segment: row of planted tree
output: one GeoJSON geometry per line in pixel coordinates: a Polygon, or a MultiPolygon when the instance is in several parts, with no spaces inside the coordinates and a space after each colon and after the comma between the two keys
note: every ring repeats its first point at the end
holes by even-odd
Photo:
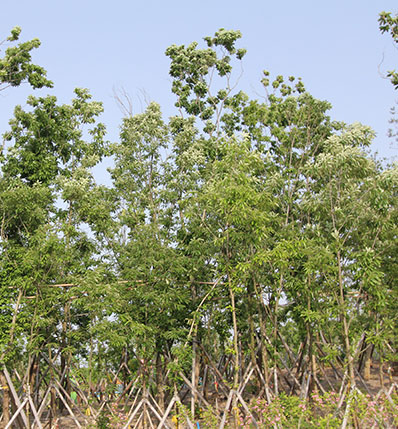
{"type": "MultiPolygon", "coordinates": [[[[99,426],[125,409],[123,425],[170,427],[172,415],[192,428],[196,418],[209,427],[229,426],[288,427],[288,420],[261,420],[261,412],[250,403],[253,397],[269,405],[288,397],[303,401],[336,392],[337,399],[332,418],[344,425],[361,425],[352,407],[352,395],[371,394],[383,389],[388,402],[394,405],[394,364],[397,360],[398,168],[378,161],[369,151],[374,133],[368,126],[333,122],[328,115],[330,104],[312,97],[298,78],[271,77],[264,71],[262,98],[250,99],[239,87],[234,65],[241,62],[246,50],[235,48],[241,33],[220,29],[202,50],[195,44],[171,47],[165,52],[171,61],[170,72],[178,115],[165,121],[157,104],[151,103],[141,115],[126,110],[118,143],[107,143],[105,126],[97,121],[103,107],[84,90],[78,89],[70,105],[58,105],[55,97],[29,98],[26,109],[16,107],[1,157],[0,196],[0,340],[2,420],[6,427],[50,424],[65,409],[79,425],[93,417],[99,426]],[[97,184],[91,170],[107,156],[113,157],[109,186],[97,184]]],[[[20,30],[13,30],[3,63],[2,85],[16,85],[27,79],[33,87],[50,86],[43,69],[30,63],[29,51],[37,45],[14,45],[20,30]]],[[[303,405],[299,425],[316,417],[305,414],[303,405]]],[[[394,424],[391,412],[384,424],[394,424]]]]}

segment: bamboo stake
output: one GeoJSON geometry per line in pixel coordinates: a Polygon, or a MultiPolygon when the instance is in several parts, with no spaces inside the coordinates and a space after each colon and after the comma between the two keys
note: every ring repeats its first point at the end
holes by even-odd
{"type": "Polygon", "coordinates": [[[245,410],[247,414],[251,416],[252,422],[254,424],[255,428],[258,428],[258,426],[257,422],[255,418],[249,409],[246,403],[238,390],[234,393],[238,396],[237,397],[245,410]]]}
{"type": "Polygon", "coordinates": [[[233,390],[231,390],[227,399],[227,400],[223,415],[219,428],[220,429],[224,429],[224,428],[229,410],[232,401],[233,395],[233,390]]]}
{"type": "MultiPolygon", "coordinates": [[[[56,385],[54,385],[55,390],[57,391],[61,400],[64,404],[68,411],[71,416],[76,423],[79,428],[82,428],[79,421],[78,420],[67,402],[64,398],[60,391],[56,385]]],[[[58,384],[58,381],[57,382],[58,384]]]]}
{"type": "Polygon", "coordinates": [[[180,373],[180,374],[184,381],[191,390],[196,392],[200,400],[202,400],[204,404],[210,408],[211,408],[211,406],[206,400],[200,392],[193,386],[192,385],[185,375],[181,372],[180,373]]]}
{"type": "Polygon", "coordinates": [[[149,423],[151,427],[151,429],[155,429],[151,418],[150,414],[148,410],[145,410],[148,418],[149,423]]]}
{"type": "MultiPolygon", "coordinates": [[[[5,376],[16,406],[18,407],[18,410],[21,406],[21,403],[11,379],[10,375],[6,367],[4,367],[4,374],[5,376]]],[[[28,420],[22,406],[20,413],[22,417],[23,421],[23,422],[27,428],[28,426],[28,420]]],[[[13,418],[12,421],[14,420],[13,418]]]]}
{"type": "MultiPolygon", "coordinates": [[[[7,425],[6,425],[5,429],[9,429],[14,421],[18,416],[20,413],[22,416],[25,414],[23,410],[23,409],[28,402],[28,398],[25,398],[23,402],[19,404],[19,406],[17,410],[11,418],[7,425]]],[[[28,428],[29,426],[27,421],[25,421],[26,418],[26,414],[24,418],[23,416],[25,427],[28,428]]]]}
{"type": "Polygon", "coordinates": [[[47,389],[41,403],[37,412],[37,413],[39,417],[40,418],[44,410],[46,403],[47,398],[51,390],[51,384],[50,384],[47,389]]]}
{"type": "Polygon", "coordinates": [[[39,429],[43,429],[43,428],[40,421],[40,417],[37,412],[35,405],[31,396],[29,392],[28,395],[28,399],[30,406],[31,409],[35,418],[33,422],[33,426],[34,425],[36,421],[39,428],[39,429]]]}
{"type": "Polygon", "coordinates": [[[167,408],[164,414],[157,427],[157,429],[161,429],[162,427],[166,427],[166,429],[167,429],[171,428],[167,425],[166,421],[169,414],[173,406],[177,399],[175,395],[174,395],[167,408]]]}
{"type": "Polygon", "coordinates": [[[134,425],[133,429],[137,429],[140,423],[144,416],[144,412],[141,412],[141,413],[138,419],[137,420],[136,424],[134,425]]]}
{"type": "Polygon", "coordinates": [[[138,412],[142,405],[144,401],[142,398],[132,413],[130,417],[127,422],[123,428],[124,429],[128,429],[134,418],[138,412]]]}

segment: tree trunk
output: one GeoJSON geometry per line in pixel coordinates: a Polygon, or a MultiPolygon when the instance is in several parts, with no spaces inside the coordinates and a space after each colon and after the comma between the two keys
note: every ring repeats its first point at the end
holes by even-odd
{"type": "MultiPolygon", "coordinates": [[[[234,359],[233,363],[234,367],[233,376],[233,389],[236,390],[239,384],[239,358],[238,335],[238,331],[236,314],[235,295],[233,289],[231,279],[228,273],[228,279],[229,291],[231,303],[232,316],[233,324],[233,330],[234,334],[233,338],[234,352],[234,359]]],[[[233,408],[234,428],[236,428],[238,423],[236,418],[237,402],[237,398],[235,394],[233,397],[233,408]]]]}
{"type": "Polygon", "coordinates": [[[2,408],[3,414],[3,423],[4,427],[6,427],[10,419],[10,396],[8,384],[5,376],[3,372],[4,371],[0,371],[0,383],[2,388],[3,394],[2,408]]]}
{"type": "Polygon", "coordinates": [[[352,387],[355,386],[355,380],[354,365],[353,358],[351,350],[349,334],[349,329],[346,315],[345,306],[345,302],[343,282],[342,269],[341,255],[340,251],[337,251],[338,273],[339,289],[340,295],[339,299],[340,309],[340,315],[343,325],[343,334],[347,359],[347,363],[349,375],[350,384],[352,387]]]}
{"type": "Polygon", "coordinates": [[[271,399],[269,393],[269,386],[270,382],[269,367],[267,351],[266,345],[267,343],[266,336],[267,338],[266,331],[265,318],[262,310],[265,306],[263,302],[260,294],[256,285],[255,279],[254,282],[254,287],[257,299],[258,313],[259,317],[260,331],[260,343],[261,361],[264,378],[266,386],[265,387],[267,400],[269,403],[271,399]]]}
{"type": "MultiPolygon", "coordinates": [[[[316,374],[316,363],[313,345],[313,337],[312,328],[309,322],[307,322],[308,349],[309,359],[309,360],[311,367],[311,378],[308,393],[309,396],[314,390],[314,389],[317,390],[316,383],[315,384],[316,374]]],[[[311,309],[311,298],[308,294],[307,301],[307,308],[309,312],[311,309]]],[[[308,278],[308,288],[310,291],[310,281],[308,278]]]]}
{"type": "Polygon", "coordinates": [[[367,347],[365,351],[364,362],[363,377],[365,381],[369,381],[371,377],[371,372],[372,356],[374,348],[374,346],[367,344],[367,347]]]}
{"type": "Polygon", "coordinates": [[[163,369],[161,356],[160,352],[157,352],[156,359],[156,380],[158,396],[157,400],[160,407],[163,413],[165,410],[165,396],[164,392],[163,373],[163,369]]]}

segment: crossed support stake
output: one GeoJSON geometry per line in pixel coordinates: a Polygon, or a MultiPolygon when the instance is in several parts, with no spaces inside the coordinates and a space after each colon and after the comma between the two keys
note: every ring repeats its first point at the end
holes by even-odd
{"type": "MultiPolygon", "coordinates": [[[[33,401],[30,390],[29,385],[27,387],[26,395],[22,402],[21,401],[17,393],[7,368],[4,368],[3,371],[7,381],[8,387],[10,391],[15,404],[18,408],[7,424],[5,429],[11,428],[14,421],[20,416],[25,427],[28,428],[30,427],[29,420],[24,410],[26,405],[30,409],[34,417],[33,425],[36,423],[39,429],[43,429],[40,420],[41,415],[44,410],[42,406],[37,410],[33,401]]],[[[43,399],[42,404],[43,405],[45,401],[43,399]]]]}
{"type": "MultiPolygon", "coordinates": [[[[159,406],[153,397],[146,391],[144,391],[143,397],[132,411],[123,429],[128,429],[137,415],[137,419],[132,429],[136,429],[144,418],[147,418],[152,429],[155,429],[154,423],[148,409],[150,410],[159,422],[156,427],[158,429],[164,428],[171,429],[171,428],[167,422],[167,419],[172,409],[175,404],[182,403],[176,391],[162,417],[162,412],[159,406]]],[[[186,422],[190,429],[195,429],[194,426],[187,413],[182,409],[186,422]]]]}
{"type": "MultiPolygon", "coordinates": [[[[46,390],[38,408],[35,405],[31,394],[29,385],[27,385],[24,393],[21,398],[19,397],[7,368],[3,369],[7,384],[13,400],[17,408],[9,421],[5,427],[5,429],[10,429],[14,423],[18,423],[18,425],[26,428],[30,428],[36,425],[39,429],[43,429],[41,418],[48,404],[47,400],[52,389],[54,389],[58,396],[64,404],[69,414],[75,422],[77,427],[81,429],[82,426],[69,404],[69,403],[73,403],[73,400],[58,381],[50,382],[46,390]],[[26,410],[30,410],[34,418],[32,422],[29,419],[26,410]]],[[[81,412],[79,408],[77,408],[83,419],[87,418],[81,412]]]]}

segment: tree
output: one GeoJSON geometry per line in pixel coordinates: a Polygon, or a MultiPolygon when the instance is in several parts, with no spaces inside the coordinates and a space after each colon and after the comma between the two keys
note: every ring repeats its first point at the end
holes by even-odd
{"type": "MultiPolygon", "coordinates": [[[[159,404],[152,411],[164,410],[167,397],[190,391],[191,415],[197,417],[197,404],[208,401],[213,380],[215,394],[218,384],[229,398],[223,421],[231,404],[238,410],[237,401],[248,412],[245,400],[250,389],[270,403],[283,392],[308,397],[318,389],[335,388],[327,376],[328,364],[342,381],[340,404],[350,384],[354,389],[357,369],[361,371],[374,348],[380,359],[395,358],[397,343],[396,327],[397,227],[397,167],[383,165],[367,152],[374,134],[370,127],[333,122],[328,115],[331,105],[308,94],[301,80],[263,72],[264,99],[252,99],[238,88],[239,80],[234,67],[244,58],[245,50],[237,47],[241,32],[221,29],[212,37],[206,37],[204,50],[196,42],[186,46],[171,46],[166,52],[171,61],[170,74],[179,114],[165,121],[159,105],[151,102],[142,114],[128,114],[122,121],[119,141],[109,146],[105,139],[105,126],[97,121],[103,107],[86,90],[77,89],[71,104],[58,104],[56,97],[29,97],[26,108],[17,106],[5,137],[9,147],[0,159],[0,363],[12,367],[17,357],[29,367],[28,375],[38,403],[43,387],[59,368],[61,388],[69,392],[74,359],[84,362],[78,374],[86,374],[90,395],[112,370],[114,380],[122,376],[126,389],[140,386],[143,423],[153,415],[146,410],[152,401],[159,404]],[[112,187],[97,186],[91,170],[107,155],[113,155],[112,187]]],[[[385,16],[386,32],[394,22],[385,16]]],[[[4,409],[9,408],[3,395],[4,409]]]]}
{"type": "MultiPolygon", "coordinates": [[[[33,88],[52,87],[52,82],[47,79],[45,69],[31,62],[31,51],[40,45],[40,41],[36,39],[14,45],[18,41],[21,31],[21,27],[16,27],[11,30],[11,34],[7,39],[0,43],[0,48],[4,46],[9,45],[6,49],[4,56],[0,60],[0,91],[12,86],[18,86],[27,81],[33,88]]],[[[16,314],[18,313],[21,303],[21,292],[15,301],[12,291],[8,290],[3,296],[1,306],[6,309],[3,317],[0,323],[5,323],[6,328],[2,331],[6,337],[1,339],[0,365],[2,365],[6,354],[8,354],[12,345],[15,335],[17,335],[16,320],[16,314]],[[16,302],[12,319],[10,316],[9,302],[16,302]]],[[[7,425],[9,418],[9,397],[7,391],[3,398],[3,404],[4,420],[7,425]]],[[[3,220],[0,239],[0,248],[3,244],[5,239],[4,221],[5,217],[5,213],[9,208],[8,206],[3,212],[3,220]]],[[[6,185],[7,191],[4,196],[7,201],[10,196],[10,186],[6,185]]],[[[0,382],[4,385],[6,384],[2,369],[0,372],[0,382]]],[[[33,194],[27,195],[21,187],[19,190],[29,201],[33,194]]],[[[44,193],[37,189],[36,196],[42,200],[44,193]]],[[[1,258],[0,263],[2,266],[5,260],[1,258]]],[[[3,182],[0,186],[4,191],[3,182]]],[[[4,151],[4,144],[1,150],[4,151]]],[[[20,211],[17,216],[21,214],[20,211]]]]}
{"type": "Polygon", "coordinates": [[[78,305],[71,307],[71,292],[52,286],[58,283],[82,284],[74,293],[86,294],[88,286],[98,279],[90,273],[98,266],[96,255],[97,249],[88,231],[82,228],[84,222],[89,227],[93,219],[101,219],[94,215],[97,206],[94,195],[98,194],[90,169],[100,161],[106,152],[105,127],[95,119],[102,111],[101,104],[90,100],[91,96],[87,90],[77,89],[75,98],[70,105],[58,105],[55,97],[28,97],[29,112],[16,106],[14,119],[10,121],[11,130],[4,136],[12,145],[2,159],[0,185],[3,191],[0,197],[2,220],[1,240],[2,256],[0,266],[0,285],[4,297],[1,320],[4,336],[1,346],[1,362],[8,362],[21,347],[28,354],[29,366],[33,361],[31,377],[34,382],[39,366],[39,353],[46,349],[59,349],[63,376],[61,383],[69,391],[69,373],[72,354],[80,349],[87,336],[80,334],[77,325],[86,328],[89,320],[84,309],[78,305]]]}
{"type": "Polygon", "coordinates": [[[11,30],[11,34],[7,39],[0,43],[0,46],[11,44],[6,49],[3,58],[0,58],[0,91],[12,86],[18,86],[27,81],[33,88],[52,87],[52,82],[47,79],[45,70],[43,67],[33,64],[31,60],[31,51],[40,46],[40,41],[36,39],[14,45],[14,42],[18,41],[21,31],[21,27],[16,27],[11,30]]]}

